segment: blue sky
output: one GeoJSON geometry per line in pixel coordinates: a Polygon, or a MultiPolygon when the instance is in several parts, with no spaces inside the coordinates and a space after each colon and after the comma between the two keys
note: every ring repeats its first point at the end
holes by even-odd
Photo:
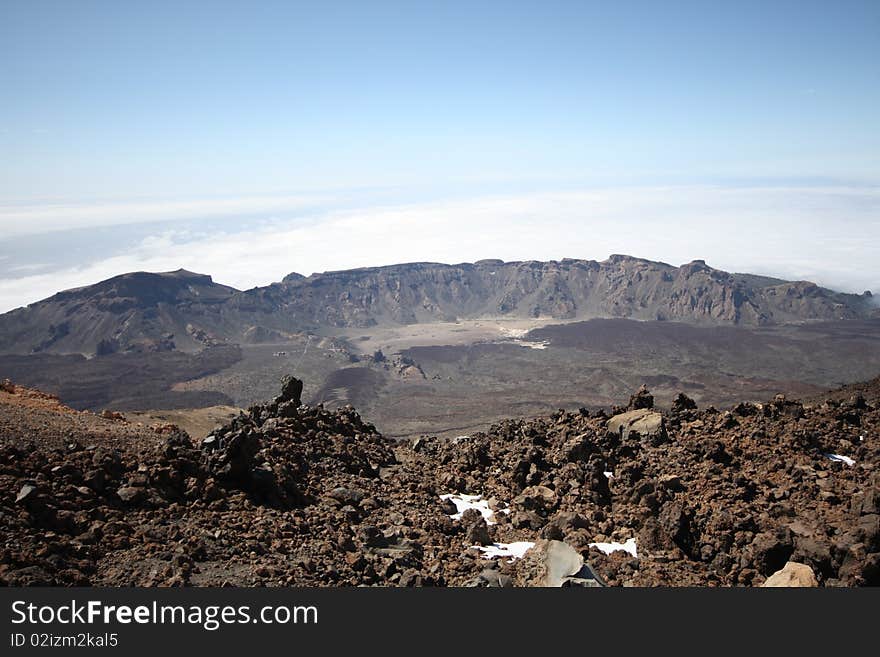
{"type": "MultiPolygon", "coordinates": [[[[0,229],[0,283],[15,279],[21,302],[29,301],[24,273],[62,267],[43,246],[48,231],[120,227],[104,248],[62,265],[81,274],[101,258],[135,253],[144,239],[143,223],[162,222],[162,231],[192,232],[189,222],[233,232],[251,230],[256,220],[299,226],[308,207],[313,225],[333,211],[432,203],[445,207],[466,198],[536,198],[614,188],[618,205],[601,217],[575,216],[571,225],[586,228],[612,214],[637,233],[649,226],[661,232],[676,228],[675,207],[655,216],[647,201],[659,185],[672,189],[685,223],[697,215],[728,217],[729,190],[749,190],[749,207],[782,236],[804,225],[803,204],[823,190],[822,217],[855,226],[866,242],[839,262],[815,262],[813,269],[781,263],[779,274],[841,269],[876,255],[880,174],[880,2],[861,2],[265,2],[2,2],[0,6],[0,229]],[[778,189],[789,189],[790,203],[779,203],[778,189]],[[618,212],[628,204],[639,207],[638,216],[618,212]],[[238,216],[235,203],[248,205],[238,216]]],[[[737,263],[731,255],[695,238],[692,256],[737,263]]],[[[323,266],[313,253],[302,267],[293,253],[288,271],[323,266]]],[[[559,235],[559,256],[605,257],[598,253],[561,253],[571,240],[559,235]]],[[[429,253],[419,241],[403,245],[403,253],[429,253]]],[[[288,272],[263,272],[267,284],[288,272]]],[[[537,208],[531,221],[553,220],[537,208]]],[[[664,251],[636,254],[670,260],[664,251]]]]}

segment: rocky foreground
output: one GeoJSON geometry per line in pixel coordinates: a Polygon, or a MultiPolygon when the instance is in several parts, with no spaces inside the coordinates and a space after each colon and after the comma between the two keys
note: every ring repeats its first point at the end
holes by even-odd
{"type": "Polygon", "coordinates": [[[559,412],[547,418],[502,421],[487,432],[445,441],[427,437],[399,444],[385,439],[350,407],[334,411],[300,404],[301,382],[287,378],[277,399],[254,407],[208,437],[195,441],[175,427],[140,428],[111,413],[100,416],[68,410],[50,397],[7,383],[0,385],[0,582],[7,585],[464,586],[737,586],[784,585],[859,586],[880,584],[880,379],[804,403],[779,397],[764,404],[742,403],[729,410],[701,409],[681,394],[668,412],[655,411],[651,394],[643,389],[613,412],[559,412]]]}

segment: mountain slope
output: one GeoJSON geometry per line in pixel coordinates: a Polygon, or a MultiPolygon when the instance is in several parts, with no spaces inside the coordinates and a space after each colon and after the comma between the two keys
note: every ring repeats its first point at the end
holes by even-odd
{"type": "Polygon", "coordinates": [[[222,341],[241,342],[256,334],[331,328],[420,323],[484,317],[547,317],[560,319],[621,318],[644,320],[668,320],[700,325],[734,325],[755,326],[804,321],[868,318],[877,312],[870,296],[837,293],[808,282],[789,282],[745,274],[732,274],[711,268],[699,259],[680,267],[616,254],[602,262],[582,260],[507,262],[488,260],[454,265],[417,263],[314,274],[308,277],[290,273],[279,283],[242,292],[213,282],[211,277],[184,271],[156,274],[141,272],[119,276],[88,287],[68,291],[0,316],[0,353],[40,352],[101,354],[119,351],[193,350],[222,341]]]}
{"type": "Polygon", "coordinates": [[[104,354],[122,351],[166,351],[174,349],[193,351],[212,341],[212,337],[192,324],[207,314],[216,314],[212,309],[230,298],[238,291],[213,282],[210,276],[178,270],[166,273],[135,272],[114,277],[93,285],[60,292],[45,300],[0,316],[0,350],[9,353],[92,353],[104,354]]]}

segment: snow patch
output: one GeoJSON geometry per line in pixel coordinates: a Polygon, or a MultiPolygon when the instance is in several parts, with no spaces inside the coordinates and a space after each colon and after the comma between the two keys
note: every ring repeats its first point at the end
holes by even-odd
{"type": "Polygon", "coordinates": [[[522,558],[527,551],[535,546],[535,542],[522,541],[521,542],[505,543],[494,543],[488,546],[473,546],[480,550],[485,558],[491,558],[510,557],[509,562],[522,558]]]}
{"type": "MultiPolygon", "coordinates": [[[[495,516],[496,510],[491,509],[488,500],[484,500],[481,495],[455,494],[445,494],[439,496],[442,501],[451,500],[456,507],[457,513],[451,515],[451,519],[460,520],[464,512],[470,509],[474,509],[480,512],[482,516],[488,525],[496,524],[495,516]]],[[[510,509],[500,509],[498,512],[510,514],[510,509]]]]}
{"type": "Polygon", "coordinates": [[[549,345],[549,341],[530,341],[521,339],[529,333],[531,329],[518,329],[499,326],[499,331],[510,340],[499,342],[494,342],[494,344],[515,344],[527,348],[541,350],[545,349],[549,345]]]}
{"type": "Polygon", "coordinates": [[[635,558],[638,558],[636,542],[635,538],[631,538],[623,543],[616,542],[600,543],[590,543],[589,547],[595,547],[605,554],[610,554],[616,551],[625,551],[635,558]]]}
{"type": "Polygon", "coordinates": [[[851,466],[855,465],[855,460],[849,457],[843,455],[833,454],[825,454],[828,458],[834,461],[839,461],[851,466]]]}

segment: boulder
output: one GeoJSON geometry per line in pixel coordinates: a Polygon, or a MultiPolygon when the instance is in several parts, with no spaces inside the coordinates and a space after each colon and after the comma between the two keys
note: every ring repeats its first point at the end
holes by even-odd
{"type": "Polygon", "coordinates": [[[336,487],[328,493],[328,498],[329,498],[338,504],[343,506],[346,505],[358,506],[364,498],[364,493],[360,490],[344,487],[336,487]]]}
{"type": "MultiPolygon", "coordinates": [[[[544,528],[547,533],[551,533],[555,536],[561,536],[566,533],[580,529],[587,529],[590,525],[583,516],[575,512],[560,511],[556,514],[544,528]]],[[[554,536],[543,536],[546,538],[551,538],[554,536]]]]}
{"type": "Polygon", "coordinates": [[[685,490],[685,487],[679,475],[675,474],[664,474],[659,477],[657,481],[659,486],[671,492],[681,492],[685,490]]]}
{"type": "Polygon", "coordinates": [[[668,437],[662,414],[646,408],[641,408],[616,415],[609,419],[607,425],[607,430],[625,440],[632,438],[655,438],[664,440],[668,437]]]}
{"type": "Polygon", "coordinates": [[[488,546],[493,543],[492,538],[490,537],[488,525],[482,517],[479,517],[466,528],[466,540],[472,545],[488,546]]]}
{"type": "Polygon", "coordinates": [[[514,505],[527,510],[544,511],[548,511],[554,509],[558,502],[558,498],[555,492],[551,489],[542,485],[536,485],[525,488],[513,501],[514,505]]]}
{"type": "Polygon", "coordinates": [[[125,486],[117,489],[117,496],[124,502],[128,504],[135,504],[140,501],[145,497],[145,492],[143,488],[129,486],[125,486]]]}
{"type": "Polygon", "coordinates": [[[810,535],[808,536],[796,536],[794,540],[795,548],[792,558],[797,560],[798,563],[802,563],[810,566],[814,571],[819,573],[827,578],[833,576],[833,571],[831,550],[831,546],[829,542],[815,536],[810,535]]]}
{"type": "Polygon", "coordinates": [[[628,407],[631,410],[646,409],[653,409],[654,397],[650,393],[646,386],[642,385],[636,393],[630,397],[628,407]]]}
{"type": "Polygon", "coordinates": [[[783,568],[775,572],[763,583],[762,587],[818,587],[818,582],[811,568],[807,565],[789,561],[783,568]]]}
{"type": "Polygon", "coordinates": [[[752,557],[750,565],[762,574],[768,575],[778,570],[784,566],[792,555],[794,548],[791,532],[786,529],[781,529],[774,532],[764,532],[757,534],[751,544],[750,549],[752,557]]]}
{"type": "Polygon", "coordinates": [[[302,404],[301,396],[303,388],[303,382],[295,377],[289,376],[284,376],[282,380],[281,394],[276,400],[279,404],[283,402],[291,402],[297,407],[302,404]]]}
{"type": "Polygon", "coordinates": [[[645,520],[638,534],[638,542],[649,550],[662,551],[674,551],[679,550],[686,555],[693,557],[697,556],[699,541],[692,523],[693,512],[676,502],[667,502],[660,508],[659,512],[649,515],[645,520]]]}
{"type": "Polygon", "coordinates": [[[528,587],[601,587],[605,585],[591,567],[585,563],[582,555],[567,543],[557,540],[538,540],[518,563],[516,579],[518,585],[528,587]]]}
{"type": "Polygon", "coordinates": [[[691,410],[697,410],[697,405],[695,401],[684,393],[679,393],[672,403],[671,409],[673,413],[682,413],[691,410]]]}

